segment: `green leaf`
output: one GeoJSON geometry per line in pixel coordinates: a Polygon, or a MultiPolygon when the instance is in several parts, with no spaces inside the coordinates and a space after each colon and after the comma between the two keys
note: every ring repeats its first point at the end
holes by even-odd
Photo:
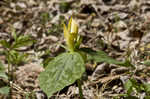
{"type": "Polygon", "coordinates": [[[6,86],[5,87],[1,87],[0,90],[0,94],[3,94],[8,95],[9,93],[9,91],[10,87],[6,86]]]}
{"type": "Polygon", "coordinates": [[[150,92],[150,84],[149,83],[145,83],[147,84],[144,84],[146,92],[150,92]]]}
{"type": "Polygon", "coordinates": [[[127,91],[127,92],[129,95],[132,91],[133,84],[131,80],[128,80],[125,84],[124,86],[127,91]]]}
{"type": "Polygon", "coordinates": [[[6,40],[2,40],[1,39],[0,44],[3,44],[1,45],[5,48],[10,48],[10,46],[9,42],[6,41],[6,40]]]}
{"type": "Polygon", "coordinates": [[[23,36],[19,36],[14,43],[13,42],[12,48],[17,48],[25,46],[30,46],[34,43],[32,42],[35,42],[33,39],[32,40],[30,35],[21,35],[23,36]]]}
{"type": "Polygon", "coordinates": [[[149,66],[150,66],[150,60],[147,60],[143,62],[144,65],[149,66]]]}
{"type": "Polygon", "coordinates": [[[138,97],[134,96],[128,96],[123,99],[140,99],[138,97]]]}
{"type": "Polygon", "coordinates": [[[5,72],[5,70],[4,66],[0,60],[0,72],[3,72],[1,71],[5,72]]]}
{"type": "Polygon", "coordinates": [[[78,49],[79,49],[81,43],[83,39],[81,36],[77,36],[77,40],[75,44],[75,48],[78,49]]]}
{"type": "Polygon", "coordinates": [[[47,67],[46,67],[44,72],[41,73],[38,79],[39,79],[40,85],[40,86],[42,89],[48,96],[49,97],[54,93],[73,83],[78,79],[81,78],[82,74],[85,72],[84,61],[82,58],[82,57],[79,53],[75,52],[71,52],[73,53],[64,53],[56,57],[51,61],[50,62],[47,67]]]}
{"type": "Polygon", "coordinates": [[[12,29],[12,36],[16,42],[17,39],[17,34],[15,29],[12,29]]]}
{"type": "Polygon", "coordinates": [[[5,69],[2,63],[1,62],[0,60],[0,77],[7,79],[8,79],[8,77],[5,72],[5,69]]]}
{"type": "Polygon", "coordinates": [[[87,55],[87,60],[94,60],[96,62],[105,62],[110,64],[114,64],[124,66],[134,66],[127,60],[124,62],[118,61],[110,57],[103,51],[95,51],[89,48],[82,48],[79,50],[85,51],[83,52],[87,53],[88,57],[87,55]]]}
{"type": "Polygon", "coordinates": [[[0,77],[3,78],[8,79],[8,77],[5,72],[0,72],[0,77]]]}
{"type": "Polygon", "coordinates": [[[7,59],[11,64],[15,65],[19,65],[27,61],[28,54],[15,51],[16,50],[12,50],[6,53],[7,59]]]}

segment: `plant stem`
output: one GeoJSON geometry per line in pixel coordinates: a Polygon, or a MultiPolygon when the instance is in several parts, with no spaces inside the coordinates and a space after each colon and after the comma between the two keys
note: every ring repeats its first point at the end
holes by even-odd
{"type": "Polygon", "coordinates": [[[81,80],[79,79],[78,78],[77,82],[79,90],[80,99],[83,99],[83,94],[81,84],[81,80]]]}
{"type": "Polygon", "coordinates": [[[10,68],[10,63],[8,63],[8,79],[10,80],[11,79],[10,74],[11,68],[10,70],[11,66],[10,68]]]}
{"type": "Polygon", "coordinates": [[[12,97],[12,89],[11,82],[12,78],[11,73],[11,65],[9,61],[8,62],[8,74],[9,86],[10,86],[8,98],[11,99],[12,97]]]}

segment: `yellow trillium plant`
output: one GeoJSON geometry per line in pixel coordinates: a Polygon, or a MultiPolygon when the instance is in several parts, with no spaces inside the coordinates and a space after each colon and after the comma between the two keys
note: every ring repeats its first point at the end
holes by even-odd
{"type": "Polygon", "coordinates": [[[61,54],[57,56],[49,62],[45,69],[45,71],[41,72],[38,79],[39,79],[39,83],[42,90],[46,93],[48,97],[50,97],[55,93],[58,91],[62,90],[63,88],[72,84],[75,82],[77,82],[79,90],[80,99],[82,99],[84,98],[82,90],[82,76],[86,69],[85,66],[85,62],[92,60],[92,61],[99,62],[104,62],[122,65],[126,65],[126,63],[119,62],[107,56],[107,54],[102,51],[95,51],[89,48],[79,48],[80,45],[82,41],[82,38],[79,36],[78,31],[78,26],[75,20],[71,17],[69,21],[67,27],[64,23],[64,37],[66,41],[67,49],[69,51],[62,53],[61,54]]]}
{"type": "Polygon", "coordinates": [[[70,52],[65,52],[57,56],[51,61],[48,64],[43,72],[41,73],[40,74],[39,78],[40,86],[45,93],[46,93],[48,97],[51,97],[54,93],[63,89],[64,87],[69,85],[72,84],[77,81],[79,89],[79,91],[80,99],[83,99],[82,89],[81,86],[80,79],[85,71],[84,60],[79,51],[79,47],[82,40],[80,36],[78,34],[78,26],[75,20],[71,17],[69,21],[67,27],[64,23],[64,37],[66,41],[67,49],[70,52]]]}

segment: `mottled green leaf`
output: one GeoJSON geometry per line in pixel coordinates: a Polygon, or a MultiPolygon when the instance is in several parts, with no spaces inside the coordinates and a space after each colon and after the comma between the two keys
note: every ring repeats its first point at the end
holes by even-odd
{"type": "Polygon", "coordinates": [[[42,89],[48,96],[49,97],[54,93],[73,83],[78,79],[81,78],[81,77],[85,70],[84,64],[84,60],[83,60],[81,55],[79,53],[73,52],[71,53],[64,53],[56,57],[51,61],[50,62],[46,68],[45,67],[45,71],[40,74],[39,78],[38,78],[40,82],[40,86],[42,89]]]}
{"type": "Polygon", "coordinates": [[[128,60],[124,62],[118,61],[109,56],[103,51],[95,51],[89,48],[81,48],[83,49],[79,49],[81,50],[86,53],[87,53],[87,60],[94,60],[96,62],[105,62],[110,64],[114,64],[124,66],[132,66],[132,65],[128,60]]]}

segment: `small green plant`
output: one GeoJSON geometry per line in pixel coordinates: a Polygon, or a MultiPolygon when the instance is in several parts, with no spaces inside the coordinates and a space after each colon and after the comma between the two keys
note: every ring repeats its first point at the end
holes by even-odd
{"type": "Polygon", "coordinates": [[[81,45],[82,40],[81,36],[78,35],[78,26],[74,19],[71,17],[68,24],[68,28],[64,23],[64,39],[65,37],[67,47],[65,47],[67,51],[67,52],[61,54],[56,57],[49,62],[45,69],[45,71],[41,72],[39,78],[38,78],[39,80],[41,89],[46,93],[49,98],[51,96],[58,91],[62,90],[65,87],[72,84],[73,84],[76,80],[78,85],[79,91],[80,99],[83,99],[83,96],[81,84],[81,80],[82,75],[85,71],[85,67],[84,65],[86,61],[94,60],[96,62],[106,62],[111,64],[115,64],[125,66],[132,66],[132,65],[128,60],[124,62],[121,62],[114,59],[108,56],[107,55],[105,52],[101,51],[95,51],[89,48],[80,48],[80,43],[81,45]]]}
{"type": "Polygon", "coordinates": [[[2,91],[6,93],[7,92],[9,93],[10,99],[11,97],[11,92],[13,85],[12,83],[14,83],[15,77],[14,73],[16,70],[17,66],[21,65],[23,63],[27,60],[27,56],[29,56],[27,54],[19,51],[19,48],[27,46],[30,46],[36,41],[32,39],[31,36],[27,35],[18,35],[14,30],[11,34],[9,39],[7,41],[6,39],[0,40],[0,44],[1,44],[4,50],[0,53],[4,55],[5,55],[7,64],[8,64],[8,72],[6,75],[5,70],[5,69],[3,65],[2,64],[1,62],[0,65],[0,69],[1,67],[0,74],[0,78],[2,78],[5,82],[6,83],[7,83],[5,87],[4,85],[1,89],[0,87],[0,93],[2,93],[2,91]]]}
{"type": "Polygon", "coordinates": [[[150,84],[146,83],[139,83],[133,78],[130,79],[126,82],[124,86],[126,90],[127,94],[125,94],[125,98],[128,97],[133,97],[137,99],[140,98],[137,96],[142,96],[139,94],[142,94],[144,92],[146,94],[144,98],[145,99],[149,99],[150,97],[150,84]]]}
{"type": "Polygon", "coordinates": [[[141,99],[150,99],[150,84],[148,83],[141,83],[137,82],[137,79],[136,81],[133,77],[129,79],[128,79],[124,85],[125,90],[126,90],[125,94],[121,94],[116,97],[113,98],[116,99],[121,99],[119,98],[128,99],[140,99],[141,97],[139,96],[142,96],[143,98],[141,99]],[[146,94],[143,96],[142,95],[142,94],[146,94]]]}

